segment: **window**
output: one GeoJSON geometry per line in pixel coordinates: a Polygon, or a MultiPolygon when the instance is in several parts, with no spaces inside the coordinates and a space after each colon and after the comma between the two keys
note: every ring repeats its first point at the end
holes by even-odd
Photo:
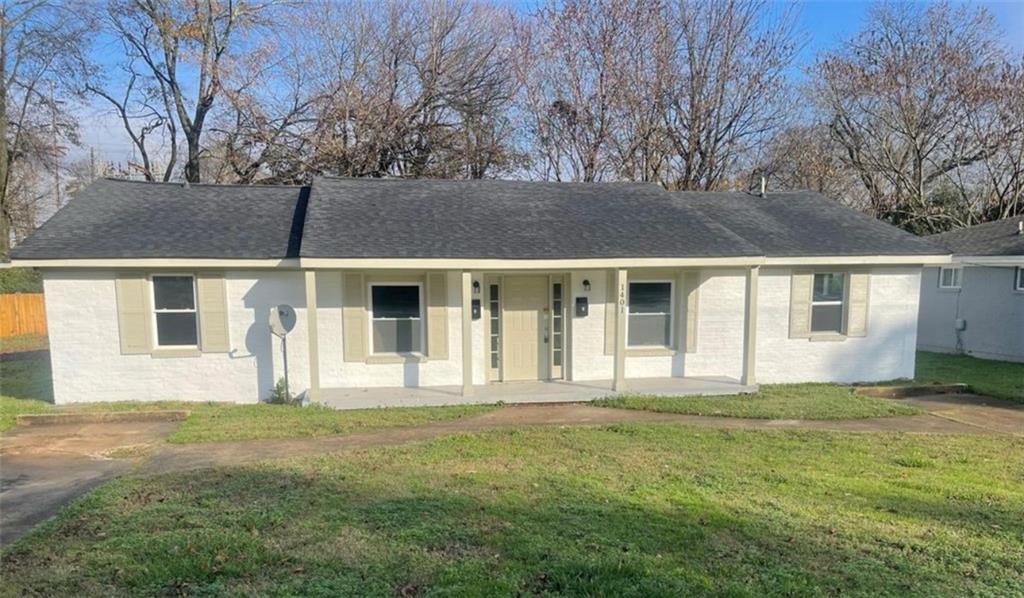
{"type": "Polygon", "coordinates": [[[153,299],[157,346],[162,347],[198,347],[198,336],[196,302],[194,278],[188,275],[161,275],[152,277],[153,299]]]}
{"type": "Polygon", "coordinates": [[[562,366],[563,358],[563,338],[564,334],[562,286],[561,282],[555,282],[552,287],[552,365],[556,367],[562,366]]]}
{"type": "Polygon", "coordinates": [[[376,353],[405,353],[422,351],[421,289],[419,284],[372,284],[371,289],[372,328],[371,335],[371,352],[376,353]]]}
{"type": "Polygon", "coordinates": [[[633,282],[629,284],[628,295],[629,307],[627,341],[629,346],[638,347],[670,347],[672,340],[672,282],[633,282]]]}
{"type": "Polygon", "coordinates": [[[824,332],[841,333],[843,320],[843,305],[845,278],[843,273],[830,272],[832,273],[815,273],[814,277],[811,307],[811,332],[824,332]]]}
{"type": "Polygon", "coordinates": [[[941,267],[939,275],[939,288],[948,289],[959,289],[961,285],[962,268],[958,267],[941,267]]]}
{"type": "Polygon", "coordinates": [[[1024,267],[1017,267],[1015,273],[1015,282],[1014,289],[1017,291],[1024,291],[1024,267]]]}
{"type": "Polygon", "coordinates": [[[492,370],[498,370],[500,361],[500,332],[499,285],[492,283],[489,287],[489,310],[490,332],[490,366],[492,370]]]}

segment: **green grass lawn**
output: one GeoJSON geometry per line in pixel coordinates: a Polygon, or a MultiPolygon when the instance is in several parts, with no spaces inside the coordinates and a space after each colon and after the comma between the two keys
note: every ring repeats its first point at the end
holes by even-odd
{"type": "Polygon", "coordinates": [[[0,574],[11,595],[520,595],[524,594],[638,596],[722,595],[1019,595],[1024,587],[1024,440],[1005,437],[712,430],[667,424],[639,424],[601,427],[537,428],[452,436],[420,444],[219,470],[124,478],[99,488],[3,553],[0,574]]]}
{"type": "Polygon", "coordinates": [[[958,382],[967,383],[975,393],[1024,403],[1024,363],[1017,363],[979,359],[970,356],[945,354],[926,352],[917,352],[916,380],[923,383],[939,382],[943,383],[958,382]]]}
{"type": "Polygon", "coordinates": [[[48,348],[48,339],[47,335],[29,334],[18,335],[0,338],[0,354],[40,350],[48,348]]]}
{"type": "Polygon", "coordinates": [[[231,404],[175,401],[147,402],[109,402],[74,404],[58,407],[52,406],[52,389],[48,359],[38,358],[11,360],[0,363],[0,432],[15,426],[16,415],[35,413],[120,411],[172,409],[192,412],[166,440],[175,443],[206,442],[265,438],[310,437],[348,434],[356,431],[415,425],[476,415],[495,409],[497,405],[477,405],[438,407],[412,407],[340,411],[328,408],[262,404],[236,405],[231,404]]]}
{"type": "Polygon", "coordinates": [[[641,395],[613,397],[599,400],[594,403],[600,406],[697,415],[779,419],[817,419],[832,420],[919,414],[921,409],[892,400],[855,395],[850,387],[830,384],[779,384],[761,386],[757,393],[728,396],[663,396],[641,395]]]}

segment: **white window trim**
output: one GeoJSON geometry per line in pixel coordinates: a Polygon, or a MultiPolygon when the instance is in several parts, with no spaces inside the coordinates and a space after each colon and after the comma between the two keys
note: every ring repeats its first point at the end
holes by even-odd
{"type": "Polygon", "coordinates": [[[939,268],[938,281],[938,288],[946,290],[958,290],[962,288],[962,284],[963,268],[959,266],[944,266],[939,268]],[[943,275],[948,270],[954,272],[955,283],[951,285],[947,285],[943,284],[943,275]]]}
{"type": "Polygon", "coordinates": [[[1014,290],[1017,292],[1024,292],[1024,266],[1019,266],[1015,268],[1014,277],[1014,290]]]}
{"type": "Polygon", "coordinates": [[[196,277],[193,273],[174,272],[170,273],[149,274],[148,280],[150,287],[150,291],[152,339],[151,343],[154,351],[186,349],[198,349],[201,343],[196,277]],[[164,277],[187,277],[192,280],[193,302],[193,309],[157,309],[155,303],[155,285],[153,279],[164,277]],[[160,345],[157,318],[157,313],[194,313],[197,343],[190,345],[160,345]]]}
{"type": "Polygon", "coordinates": [[[369,355],[376,356],[411,355],[423,356],[425,352],[423,346],[426,335],[426,324],[424,299],[424,286],[422,282],[386,281],[388,282],[372,282],[367,285],[367,296],[369,308],[368,329],[368,341],[369,355]],[[414,286],[418,287],[419,305],[419,318],[414,318],[420,322],[420,347],[410,352],[377,352],[373,345],[373,324],[375,320],[386,321],[408,319],[406,318],[376,318],[374,314],[373,293],[373,287],[393,287],[396,286],[414,286]]]}
{"type": "MultiPolygon", "coordinates": [[[[626,286],[627,290],[626,307],[625,336],[627,349],[671,349],[675,346],[676,328],[675,324],[676,320],[676,294],[675,281],[672,279],[628,279],[626,286]],[[632,283],[668,283],[670,286],[670,301],[669,322],[670,336],[668,345],[633,345],[629,344],[629,323],[632,315],[629,311],[630,301],[629,288],[632,283]]],[[[641,314],[635,315],[666,315],[660,312],[659,313],[641,314]]],[[[563,296],[565,291],[563,286],[563,296]]]]}
{"type": "Polygon", "coordinates": [[[812,272],[811,291],[808,327],[808,332],[811,337],[828,337],[845,336],[846,332],[846,319],[848,307],[849,279],[850,279],[849,272],[844,270],[825,270],[812,272]],[[814,300],[815,282],[815,277],[820,274],[841,274],[843,278],[843,296],[841,300],[819,301],[814,300]],[[815,306],[830,306],[837,305],[841,306],[840,319],[840,331],[828,330],[817,331],[813,330],[813,318],[815,306]]]}

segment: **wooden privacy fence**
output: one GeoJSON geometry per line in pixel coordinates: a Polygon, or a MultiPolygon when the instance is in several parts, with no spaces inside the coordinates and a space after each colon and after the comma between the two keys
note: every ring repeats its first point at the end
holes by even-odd
{"type": "Polygon", "coordinates": [[[12,294],[0,294],[0,337],[5,337],[29,334],[45,335],[47,331],[44,301],[44,295],[40,293],[16,293],[12,294]]]}

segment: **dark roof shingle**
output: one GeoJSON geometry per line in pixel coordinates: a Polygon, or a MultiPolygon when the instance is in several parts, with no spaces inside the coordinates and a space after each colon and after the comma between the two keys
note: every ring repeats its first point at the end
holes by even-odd
{"type": "Polygon", "coordinates": [[[79,192],[49,220],[12,251],[12,258],[20,259],[91,258],[281,258],[297,256],[308,188],[289,186],[183,185],[179,183],[149,183],[102,178],[79,192]]]}
{"type": "Polygon", "coordinates": [[[947,253],[944,249],[910,233],[849,208],[819,193],[803,191],[769,193],[765,198],[741,192],[679,192],[679,196],[706,215],[761,248],[764,254],[773,257],[896,255],[934,255],[947,253]]]}
{"type": "Polygon", "coordinates": [[[317,177],[311,187],[190,185],[100,180],[85,189],[11,253],[15,259],[130,258],[492,258],[496,259],[793,256],[925,255],[948,253],[942,248],[813,193],[777,193],[761,199],[744,193],[693,192],[671,193],[651,183],[568,183],[480,180],[353,179],[317,177]]]}
{"type": "Polygon", "coordinates": [[[318,177],[313,184],[301,253],[302,257],[369,258],[487,258],[510,259],[634,257],[758,256],[760,249],[655,185],[634,183],[562,183],[488,180],[352,179],[318,177]]]}
{"type": "Polygon", "coordinates": [[[1024,220],[1024,216],[1018,216],[937,234],[926,237],[929,241],[942,246],[957,255],[966,256],[1003,256],[1024,255],[1024,234],[1018,234],[1020,223],[1024,220]]]}

